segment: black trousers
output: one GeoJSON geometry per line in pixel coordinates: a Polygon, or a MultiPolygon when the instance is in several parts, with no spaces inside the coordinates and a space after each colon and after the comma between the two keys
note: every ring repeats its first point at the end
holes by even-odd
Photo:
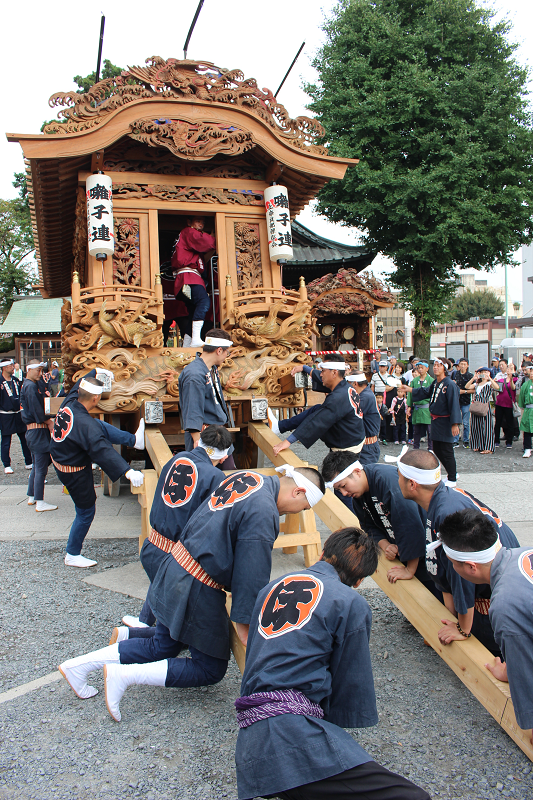
{"type": "Polygon", "coordinates": [[[456,481],[456,464],[453,446],[453,443],[433,440],[433,451],[439,459],[447,473],[448,480],[454,482],[456,481]]]}
{"type": "Polygon", "coordinates": [[[405,778],[390,771],[373,761],[370,761],[326,779],[301,786],[295,788],[270,797],[277,797],[288,800],[348,800],[432,800],[428,793],[405,778]]]}
{"type": "Polygon", "coordinates": [[[500,443],[500,428],[503,427],[506,444],[513,444],[514,422],[513,409],[496,405],[495,408],[495,442],[500,443]]]}

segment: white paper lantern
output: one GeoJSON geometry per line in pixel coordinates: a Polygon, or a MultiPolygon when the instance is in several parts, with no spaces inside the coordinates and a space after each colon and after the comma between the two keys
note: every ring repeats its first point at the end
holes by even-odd
{"type": "Polygon", "coordinates": [[[104,254],[108,256],[113,256],[115,243],[112,202],[112,178],[103,174],[92,174],[87,178],[86,187],[88,231],[88,249],[90,255],[104,254]]]}
{"type": "Polygon", "coordinates": [[[265,189],[264,194],[266,211],[270,259],[276,261],[293,259],[292,236],[289,207],[288,192],[287,188],[276,184],[265,189]]]}

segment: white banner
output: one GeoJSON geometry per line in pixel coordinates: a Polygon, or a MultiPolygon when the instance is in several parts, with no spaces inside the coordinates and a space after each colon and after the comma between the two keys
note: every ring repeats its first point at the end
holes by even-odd
{"type": "Polygon", "coordinates": [[[271,261],[288,260],[293,259],[292,236],[289,207],[288,192],[286,187],[276,185],[265,188],[264,195],[267,221],[269,252],[271,261]]]}
{"type": "Polygon", "coordinates": [[[89,176],[86,182],[87,215],[88,225],[88,249],[90,255],[95,256],[100,253],[112,256],[114,252],[114,233],[112,199],[112,179],[104,174],[94,174],[89,176]]]}

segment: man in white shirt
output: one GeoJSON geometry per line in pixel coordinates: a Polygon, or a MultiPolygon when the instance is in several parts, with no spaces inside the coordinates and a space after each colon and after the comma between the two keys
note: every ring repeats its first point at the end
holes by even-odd
{"type": "Polygon", "coordinates": [[[388,362],[385,360],[380,360],[378,366],[378,372],[373,374],[371,381],[371,389],[376,394],[384,394],[389,387],[387,382],[388,372],[388,362]]]}

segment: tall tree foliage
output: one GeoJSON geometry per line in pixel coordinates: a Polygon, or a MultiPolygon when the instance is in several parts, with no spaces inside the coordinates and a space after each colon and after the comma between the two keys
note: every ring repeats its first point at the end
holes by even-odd
{"type": "Polygon", "coordinates": [[[488,319],[505,314],[505,303],[491,291],[476,291],[466,290],[464,293],[456,297],[449,308],[446,321],[449,322],[456,320],[460,322],[467,321],[473,317],[477,317],[481,319],[488,319]]]}
{"type": "Polygon", "coordinates": [[[5,316],[8,312],[15,296],[36,294],[31,285],[36,279],[35,269],[30,257],[34,249],[34,243],[27,194],[26,178],[24,173],[15,173],[14,186],[19,189],[19,198],[8,200],[0,200],[0,315],[5,316]]]}
{"type": "Polygon", "coordinates": [[[363,243],[388,255],[396,266],[389,279],[400,291],[400,301],[415,315],[415,352],[427,356],[432,323],[443,321],[456,286],[456,268],[491,269],[498,263],[512,263],[512,252],[521,244],[530,242],[533,234],[531,211],[533,196],[533,137],[526,97],[527,71],[512,58],[516,47],[507,41],[508,22],[494,23],[492,12],[477,6],[474,0],[342,0],[325,26],[326,42],[314,59],[319,81],[306,87],[312,99],[310,106],[326,129],[325,141],[331,155],[360,158],[360,165],[348,170],[344,181],[331,181],[319,194],[319,210],[332,221],[363,229],[363,243]]]}

